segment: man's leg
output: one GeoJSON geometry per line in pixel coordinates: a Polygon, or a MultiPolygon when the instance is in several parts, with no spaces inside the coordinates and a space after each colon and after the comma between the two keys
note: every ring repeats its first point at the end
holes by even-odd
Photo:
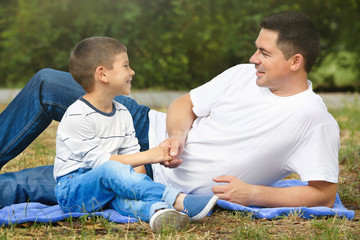
{"type": "Polygon", "coordinates": [[[42,166],[34,168],[26,169],[22,170],[18,172],[13,172],[5,173],[0,175],[0,208],[13,204],[17,203],[30,202],[40,202],[44,204],[54,205],[58,203],[55,197],[54,192],[55,181],[53,175],[53,165],[50,166],[42,166]]]}
{"type": "Polygon", "coordinates": [[[48,69],[44,69],[35,74],[34,76],[1,114],[0,117],[0,134],[1,138],[0,145],[0,168],[10,160],[14,158],[20,153],[54,120],[60,121],[68,106],[85,93],[83,89],[73,79],[69,73],[48,69]]]}
{"type": "MultiPolygon", "coordinates": [[[[48,69],[43,69],[36,74],[0,115],[0,168],[20,153],[54,120],[60,121],[68,106],[85,93],[83,89],[75,82],[69,73],[48,69]]],[[[33,168],[11,173],[5,173],[0,175],[0,208],[9,205],[29,201],[36,201],[48,204],[56,204],[54,193],[55,182],[53,176],[53,166],[45,166],[43,167],[33,168]]]]}

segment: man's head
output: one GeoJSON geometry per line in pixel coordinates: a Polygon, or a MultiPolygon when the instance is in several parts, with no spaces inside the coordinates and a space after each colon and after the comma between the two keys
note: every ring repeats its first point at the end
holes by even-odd
{"type": "Polygon", "coordinates": [[[257,78],[256,82],[258,86],[269,88],[275,95],[284,96],[289,96],[304,91],[308,89],[307,74],[311,69],[319,50],[319,35],[317,29],[309,18],[303,14],[294,12],[284,12],[267,17],[261,21],[262,28],[255,42],[257,50],[250,59],[250,62],[255,64],[257,78]]]}
{"type": "Polygon", "coordinates": [[[308,74],[310,72],[315,61],[318,55],[320,47],[320,36],[318,31],[316,27],[310,18],[304,14],[297,12],[282,12],[269,16],[265,18],[260,22],[260,26],[264,29],[272,30],[278,32],[277,44],[278,48],[283,52],[285,58],[288,59],[299,52],[304,58],[305,60],[305,70],[308,74]]]}
{"type": "Polygon", "coordinates": [[[75,80],[88,92],[92,90],[94,82],[95,71],[99,66],[103,66],[107,69],[111,70],[116,59],[115,57],[121,53],[126,53],[127,50],[124,44],[117,40],[112,38],[106,37],[91,37],[83,40],[78,43],[77,44],[71,53],[69,61],[69,66],[70,72],[75,80]]]}

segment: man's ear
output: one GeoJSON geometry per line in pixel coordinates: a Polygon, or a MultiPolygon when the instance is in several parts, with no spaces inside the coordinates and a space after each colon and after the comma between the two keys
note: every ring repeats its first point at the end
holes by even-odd
{"type": "Polygon", "coordinates": [[[302,54],[295,54],[295,55],[290,58],[292,58],[291,61],[291,66],[290,66],[292,71],[297,71],[302,68],[305,69],[304,63],[305,65],[305,60],[302,54]]]}
{"type": "Polygon", "coordinates": [[[108,83],[108,79],[106,73],[106,68],[102,66],[98,66],[95,71],[95,79],[96,79],[101,82],[104,83],[108,83]]]}

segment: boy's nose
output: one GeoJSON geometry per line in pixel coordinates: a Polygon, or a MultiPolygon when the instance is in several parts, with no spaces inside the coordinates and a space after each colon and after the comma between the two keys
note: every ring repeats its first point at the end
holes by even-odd
{"type": "Polygon", "coordinates": [[[130,74],[130,75],[134,76],[135,74],[135,72],[132,68],[130,74]]]}

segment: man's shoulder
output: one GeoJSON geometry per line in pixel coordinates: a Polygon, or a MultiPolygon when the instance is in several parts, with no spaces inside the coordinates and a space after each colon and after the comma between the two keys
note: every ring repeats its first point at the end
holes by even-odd
{"type": "Polygon", "coordinates": [[[337,122],[329,112],[326,106],[321,97],[313,92],[309,94],[300,101],[298,101],[297,107],[297,111],[298,119],[302,119],[304,121],[310,121],[314,123],[321,124],[329,123],[338,125],[337,124],[337,122]]]}

